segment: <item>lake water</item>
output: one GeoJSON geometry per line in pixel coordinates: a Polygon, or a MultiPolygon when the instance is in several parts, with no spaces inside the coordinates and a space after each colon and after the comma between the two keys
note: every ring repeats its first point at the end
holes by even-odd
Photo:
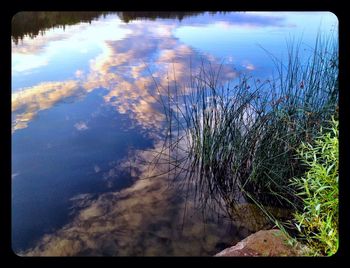
{"type": "Polygon", "coordinates": [[[302,49],[312,50],[317,33],[337,32],[337,18],[330,12],[257,12],[193,13],[180,14],[123,12],[113,13],[28,13],[17,13],[18,21],[13,25],[12,58],[12,247],[17,254],[44,255],[213,255],[226,246],[239,241],[254,230],[249,219],[234,223],[222,216],[203,214],[181,189],[172,185],[168,175],[149,177],[163,172],[160,166],[150,169],[148,165],[162,145],[165,126],[165,116],[157,95],[163,95],[157,88],[165,88],[171,83],[185,84],[191,72],[195,72],[204,61],[223,65],[223,74],[227,80],[242,72],[267,79],[273,75],[273,64],[265,49],[282,60],[286,55],[286,41],[302,39],[302,49]]]}

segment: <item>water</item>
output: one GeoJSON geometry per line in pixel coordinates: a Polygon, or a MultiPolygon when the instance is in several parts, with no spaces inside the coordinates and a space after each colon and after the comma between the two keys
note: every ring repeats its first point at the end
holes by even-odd
{"type": "Polygon", "coordinates": [[[253,231],[248,222],[230,222],[226,218],[209,215],[203,216],[183,190],[173,186],[167,175],[146,179],[151,175],[162,173],[161,165],[150,171],[145,163],[153,159],[154,151],[161,148],[165,125],[165,116],[159,98],[175,80],[179,85],[188,83],[189,73],[197,70],[203,61],[223,64],[223,78],[232,79],[239,71],[265,78],[272,76],[273,64],[262,47],[283,60],[286,54],[286,41],[291,39],[302,40],[303,50],[312,49],[317,33],[328,33],[337,29],[337,18],[330,12],[258,12],[194,13],[178,14],[125,12],[121,13],[75,12],[31,13],[18,13],[19,19],[13,26],[12,61],[12,247],[17,254],[51,255],[212,255],[227,245],[235,243],[253,231]],[[39,20],[46,16],[51,19],[39,20]]]}

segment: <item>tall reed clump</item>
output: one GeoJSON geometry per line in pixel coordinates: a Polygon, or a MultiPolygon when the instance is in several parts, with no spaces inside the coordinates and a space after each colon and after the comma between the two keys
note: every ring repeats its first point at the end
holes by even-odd
{"type": "Polygon", "coordinates": [[[299,203],[296,197],[296,191],[288,183],[290,178],[303,174],[305,170],[298,159],[295,159],[296,150],[302,142],[310,142],[315,138],[321,126],[327,126],[330,119],[335,112],[338,101],[338,52],[337,45],[330,40],[323,39],[319,36],[316,41],[312,54],[303,62],[300,55],[300,45],[291,44],[288,48],[288,57],[285,62],[274,58],[278,76],[274,81],[271,87],[271,92],[273,96],[271,100],[272,104],[269,108],[269,119],[259,137],[259,142],[253,158],[252,171],[246,178],[242,185],[243,190],[251,194],[259,203],[292,208],[298,208],[299,203]]]}
{"type": "Polygon", "coordinates": [[[188,189],[192,189],[196,201],[204,207],[218,207],[223,209],[232,217],[234,205],[243,200],[256,203],[261,207],[271,206],[301,210],[303,204],[298,195],[298,188],[289,184],[290,178],[302,176],[306,170],[300,159],[294,158],[301,143],[314,140],[321,126],[326,127],[337,107],[338,99],[338,49],[336,41],[332,38],[326,39],[319,36],[316,41],[314,49],[310,49],[308,57],[300,55],[301,43],[290,43],[286,60],[279,60],[271,56],[275,64],[277,76],[272,79],[258,79],[242,74],[228,83],[223,80],[221,67],[216,68],[210,63],[203,62],[197,75],[191,74],[189,85],[180,85],[176,82],[166,98],[161,100],[166,114],[170,134],[166,138],[167,145],[172,154],[181,150],[182,157],[173,156],[169,158],[177,173],[184,174],[188,189]],[[180,143],[187,145],[181,148],[180,143]],[[174,135],[174,131],[181,134],[174,135]]]}
{"type": "Polygon", "coordinates": [[[302,177],[293,179],[291,185],[297,189],[297,195],[302,201],[303,209],[295,213],[293,222],[299,233],[299,240],[308,246],[310,255],[333,255],[338,250],[338,197],[339,193],[338,184],[339,149],[338,144],[338,122],[332,118],[331,128],[321,129],[316,140],[311,143],[302,143],[298,150],[299,157],[308,170],[302,177]]]}

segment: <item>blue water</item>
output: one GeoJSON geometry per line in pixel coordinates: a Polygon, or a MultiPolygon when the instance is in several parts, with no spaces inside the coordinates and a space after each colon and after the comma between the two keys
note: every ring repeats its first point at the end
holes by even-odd
{"type": "MultiPolygon", "coordinates": [[[[160,18],[153,20],[142,19],[123,22],[116,13],[93,20],[90,24],[80,23],[62,28],[52,28],[35,37],[26,37],[17,45],[12,43],[12,121],[12,247],[16,253],[36,246],[45,234],[60,238],[59,230],[66,226],[80,226],[79,219],[72,211],[73,198],[81,194],[92,194],[94,201],[108,193],[117,193],[133,186],[141,172],[132,175],[126,165],[122,165],[130,154],[155,148],[164,128],[164,116],[161,105],[155,98],[158,89],[154,81],[165,88],[175,70],[177,83],[185,83],[188,78],[190,61],[193,69],[198,68],[202,59],[225,64],[227,72],[239,70],[261,77],[269,77],[273,71],[273,65],[266,50],[282,59],[286,57],[286,42],[291,39],[302,40],[303,49],[311,50],[318,33],[329,33],[337,29],[337,18],[331,12],[265,12],[261,13],[228,12],[212,14],[207,13],[186,17],[181,20],[160,18]]],[[[157,251],[166,255],[211,255],[212,251],[205,249],[199,252],[193,251],[200,235],[195,231],[190,232],[189,237],[184,236],[178,237],[168,230],[166,238],[155,240],[165,249],[157,251]],[[168,250],[168,240],[190,245],[189,248],[174,245],[168,250]]],[[[141,215],[145,230],[137,237],[139,246],[154,238],[149,236],[155,229],[172,228],[170,223],[175,214],[158,212],[159,222],[150,224],[147,216],[150,209],[164,206],[173,209],[170,199],[162,199],[156,195],[159,204],[141,206],[136,215],[141,215]]],[[[114,249],[102,232],[94,242],[111,245],[102,252],[108,255],[147,255],[147,249],[122,252],[114,249]]],[[[206,233],[203,244],[210,245],[209,237],[218,244],[228,242],[227,235],[230,231],[224,229],[221,233],[206,233]]],[[[85,243],[79,254],[92,256],[95,252],[85,243]]],[[[123,199],[139,200],[131,192],[123,199]]],[[[237,239],[243,236],[237,229],[235,233],[237,239]]],[[[124,237],[135,235],[135,229],[124,237]]],[[[127,218],[128,210],[123,210],[123,216],[127,218]]],[[[105,215],[115,215],[107,210],[105,215]]],[[[123,239],[116,235],[118,243],[123,239]]]]}
{"type": "Polygon", "coordinates": [[[19,173],[12,181],[13,215],[13,248],[30,245],[30,241],[36,238],[38,234],[49,231],[63,224],[68,219],[69,198],[80,193],[95,193],[113,190],[130,185],[132,181],[128,174],[117,174],[109,179],[112,183],[112,187],[108,187],[108,181],[103,181],[103,173],[110,168],[108,164],[113,161],[117,161],[125,156],[129,147],[132,146],[140,149],[148,147],[153,143],[149,140],[143,137],[138,128],[124,131],[128,126],[126,115],[119,115],[107,107],[101,107],[101,97],[106,93],[102,90],[96,90],[80,101],[75,101],[73,105],[69,103],[63,103],[41,112],[38,119],[30,123],[29,127],[14,133],[12,147],[12,161],[13,173],[19,173]],[[78,131],[74,126],[74,122],[86,122],[88,129],[78,131]],[[96,165],[100,169],[97,173],[94,168],[96,165]],[[91,115],[96,112],[96,116],[91,115]]]}

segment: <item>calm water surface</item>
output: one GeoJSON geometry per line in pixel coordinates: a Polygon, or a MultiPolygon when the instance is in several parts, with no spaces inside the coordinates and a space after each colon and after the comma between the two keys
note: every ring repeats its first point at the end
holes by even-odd
{"type": "Polygon", "coordinates": [[[15,37],[12,44],[12,246],[16,253],[38,255],[212,255],[224,247],[245,237],[255,229],[248,222],[230,223],[226,218],[205,216],[200,213],[178,188],[169,186],[169,177],[163,176],[147,179],[151,175],[161,172],[161,168],[150,170],[146,164],[155,154],[151,152],[160,148],[165,126],[165,118],[158,96],[163,94],[157,89],[166,87],[175,80],[179,85],[186,82],[190,72],[195,72],[204,60],[223,65],[223,77],[228,80],[241,72],[264,78],[272,77],[273,64],[263,48],[281,58],[286,56],[286,41],[293,39],[302,41],[303,50],[312,49],[317,33],[327,33],[337,29],[337,18],[330,12],[299,13],[275,12],[270,13],[258,12],[238,12],[188,14],[181,19],[155,15],[152,20],[141,15],[136,19],[128,13],[97,14],[88,20],[79,18],[83,15],[76,14],[76,22],[55,27],[36,25],[22,21],[26,29],[15,37]],[[31,27],[36,30],[30,34],[31,27]]]}

